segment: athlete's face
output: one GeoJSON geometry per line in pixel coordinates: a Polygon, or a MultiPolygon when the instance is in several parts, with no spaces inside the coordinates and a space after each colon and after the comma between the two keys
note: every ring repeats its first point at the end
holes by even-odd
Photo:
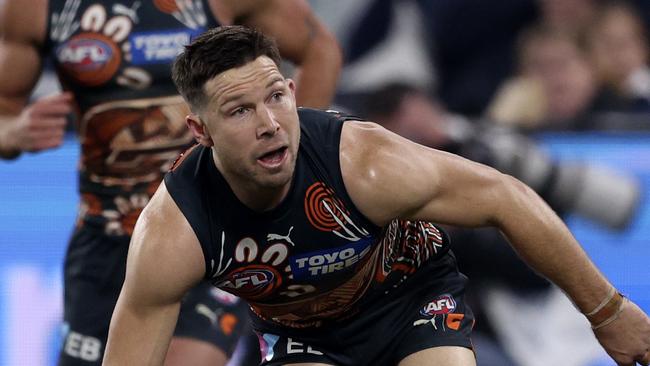
{"type": "Polygon", "coordinates": [[[239,188],[270,190],[288,188],[294,171],[298,147],[300,130],[295,100],[295,87],[293,81],[284,78],[273,61],[264,55],[238,68],[231,69],[216,76],[205,84],[204,91],[209,99],[207,105],[200,113],[201,119],[207,128],[209,137],[214,146],[216,164],[235,191],[239,188]]]}

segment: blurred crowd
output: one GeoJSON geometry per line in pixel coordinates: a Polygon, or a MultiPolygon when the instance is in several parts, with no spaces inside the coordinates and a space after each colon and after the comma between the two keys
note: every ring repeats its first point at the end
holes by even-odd
{"type": "MultiPolygon", "coordinates": [[[[548,158],[534,140],[535,133],[553,131],[650,131],[650,0],[501,0],[497,1],[465,0],[310,0],[311,5],[336,34],[344,50],[345,63],[335,107],[376,122],[397,133],[422,144],[453,152],[492,166],[520,178],[536,190],[559,214],[579,214],[612,230],[622,230],[634,215],[639,199],[639,186],[633,177],[597,166],[576,166],[548,158]]],[[[477,230],[449,228],[462,271],[469,275],[471,304],[478,315],[475,338],[479,366],[598,365],[603,356],[587,324],[557,290],[522,264],[498,232],[489,229],[477,230]]]]}
{"type": "Polygon", "coordinates": [[[358,97],[397,82],[420,88],[447,110],[474,119],[488,119],[497,124],[516,127],[527,131],[546,130],[579,130],[621,128],[625,125],[607,125],[605,120],[598,118],[614,112],[627,114],[636,121],[635,115],[650,112],[650,80],[648,34],[650,3],[646,0],[629,1],[577,0],[504,0],[489,2],[477,0],[442,1],[436,0],[361,0],[352,5],[312,0],[312,4],[325,20],[335,18],[329,24],[337,34],[344,48],[347,63],[338,100],[340,106],[363,111],[365,101],[358,97]]]}

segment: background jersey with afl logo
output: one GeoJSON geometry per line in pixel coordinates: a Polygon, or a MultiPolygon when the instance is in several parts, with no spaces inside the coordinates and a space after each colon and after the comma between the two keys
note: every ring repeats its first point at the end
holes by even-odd
{"type": "Polygon", "coordinates": [[[171,64],[184,45],[206,30],[218,25],[206,0],[177,1],[173,0],[109,1],[50,0],[48,16],[48,37],[45,49],[50,55],[63,88],[74,93],[78,109],[77,121],[81,144],[80,187],[82,198],[81,221],[103,225],[107,234],[130,235],[137,217],[157,187],[172,160],[192,143],[192,137],[183,120],[189,110],[177,92],[171,79],[171,64]]]}
{"type": "Polygon", "coordinates": [[[358,300],[396,288],[426,262],[445,255],[450,245],[445,233],[429,222],[397,220],[382,228],[373,224],[356,209],[344,186],[339,163],[339,146],[343,123],[354,118],[337,113],[300,108],[298,112],[301,126],[301,137],[294,175],[288,195],[276,208],[262,213],[254,212],[239,201],[215,165],[210,148],[198,145],[189,150],[179,158],[165,178],[167,189],[191,225],[201,244],[206,263],[206,279],[215,285],[248,301],[254,313],[266,322],[293,328],[319,327],[324,321],[352,316],[359,310],[358,300]]]}

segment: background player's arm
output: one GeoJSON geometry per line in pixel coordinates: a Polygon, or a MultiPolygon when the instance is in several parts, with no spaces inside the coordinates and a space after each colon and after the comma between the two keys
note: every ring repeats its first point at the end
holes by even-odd
{"type": "Polygon", "coordinates": [[[104,361],[104,365],[162,365],[177,321],[181,300],[185,293],[204,277],[205,265],[200,245],[191,227],[168,193],[163,183],[138,219],[130,245],[127,263],[126,279],[112,318],[104,361]]]}
{"type": "MultiPolygon", "coordinates": [[[[372,123],[346,122],[341,140],[341,167],[346,186],[354,203],[366,216],[379,225],[384,225],[394,218],[419,219],[460,226],[497,226],[524,260],[563,289],[584,314],[597,307],[608,294],[611,286],[588,258],[563,222],[533,190],[514,178],[488,167],[451,154],[427,148],[404,139],[372,123]]],[[[627,366],[635,356],[640,359],[650,345],[650,320],[633,303],[627,303],[618,320],[596,331],[597,336],[608,352],[618,361],[627,366]]]]}
{"type": "Polygon", "coordinates": [[[43,0],[26,1],[16,0],[0,1],[0,77],[2,81],[0,85],[0,158],[14,158],[22,151],[37,151],[58,146],[62,142],[66,121],[65,116],[71,112],[71,96],[67,94],[59,94],[44,98],[26,107],[30,95],[40,75],[42,63],[39,47],[44,42],[46,25],[47,1],[43,0]]]}
{"type": "MultiPolygon", "coordinates": [[[[294,78],[297,84],[296,98],[299,106],[318,108],[324,108],[328,107],[334,94],[342,62],[342,54],[337,41],[324,25],[314,14],[305,0],[222,0],[220,5],[215,4],[214,8],[222,9],[220,19],[254,27],[275,38],[283,58],[290,60],[299,68],[294,78]]],[[[213,0],[213,4],[220,1],[213,0]]]]}

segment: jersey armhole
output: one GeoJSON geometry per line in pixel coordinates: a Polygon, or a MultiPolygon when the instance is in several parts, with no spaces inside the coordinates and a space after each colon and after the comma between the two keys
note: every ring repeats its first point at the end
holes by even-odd
{"type": "Polygon", "coordinates": [[[201,213],[207,211],[201,199],[199,194],[193,193],[197,190],[184,189],[181,187],[183,182],[188,182],[182,177],[175,177],[176,174],[182,173],[175,170],[167,173],[164,178],[165,185],[170,195],[189,223],[196,236],[199,241],[204,258],[205,266],[205,272],[204,279],[211,279],[213,274],[212,261],[211,239],[212,233],[210,229],[211,225],[207,215],[201,215],[201,213]],[[190,209],[191,204],[200,209],[190,209]]]}

